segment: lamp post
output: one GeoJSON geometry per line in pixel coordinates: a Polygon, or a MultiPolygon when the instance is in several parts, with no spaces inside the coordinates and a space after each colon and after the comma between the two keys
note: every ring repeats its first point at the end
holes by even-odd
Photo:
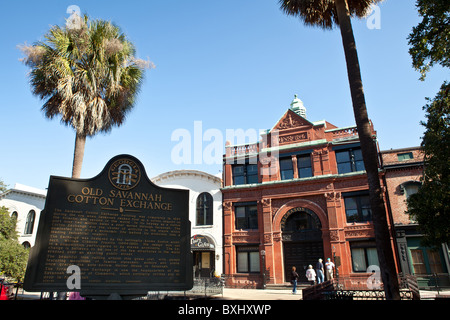
{"type": "Polygon", "coordinates": [[[265,256],[265,252],[266,254],[265,250],[261,250],[260,253],[260,254],[262,258],[262,263],[263,271],[262,275],[263,279],[263,289],[267,288],[266,287],[266,273],[265,256]]]}
{"type": "Polygon", "coordinates": [[[335,266],[335,277],[337,282],[337,286],[339,289],[339,267],[341,264],[340,256],[336,256],[336,253],[334,245],[333,248],[333,259],[335,266]]]}

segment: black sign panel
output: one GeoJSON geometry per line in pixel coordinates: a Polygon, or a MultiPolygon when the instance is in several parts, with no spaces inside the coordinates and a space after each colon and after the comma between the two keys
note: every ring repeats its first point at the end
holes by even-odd
{"type": "Polygon", "coordinates": [[[158,187],[149,180],[140,161],[130,155],[119,155],[110,160],[99,175],[91,179],[74,179],[51,176],[44,210],[41,214],[36,240],[36,245],[32,248],[27,268],[24,286],[25,290],[33,292],[79,291],[83,295],[108,295],[114,293],[122,295],[145,295],[148,291],[169,290],[189,290],[193,287],[192,272],[192,256],[190,248],[189,191],[158,187]]]}

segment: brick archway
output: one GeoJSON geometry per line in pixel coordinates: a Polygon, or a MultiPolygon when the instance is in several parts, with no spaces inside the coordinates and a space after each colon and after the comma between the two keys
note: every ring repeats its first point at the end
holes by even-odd
{"type": "MultiPolygon", "coordinates": [[[[276,240],[274,243],[274,252],[276,257],[278,257],[277,262],[274,261],[275,267],[275,276],[278,282],[288,282],[291,280],[286,276],[285,255],[285,247],[284,242],[282,239],[282,227],[283,221],[286,221],[287,215],[290,215],[305,209],[304,212],[312,212],[320,220],[323,245],[321,250],[325,251],[324,253],[328,252],[326,244],[329,241],[328,234],[329,225],[327,215],[323,209],[317,204],[311,201],[302,199],[296,199],[288,202],[281,206],[275,214],[272,221],[273,231],[273,235],[276,240]]],[[[291,243],[290,248],[291,247],[296,243],[291,243]]],[[[302,243],[298,243],[299,245],[303,245],[302,243]]],[[[303,272],[303,269],[298,271],[303,272]]]]}
{"type": "Polygon", "coordinates": [[[302,199],[293,200],[288,202],[279,208],[279,209],[276,213],[273,218],[273,233],[281,232],[281,222],[286,213],[287,213],[292,209],[302,207],[300,208],[305,208],[310,210],[314,212],[320,220],[322,226],[322,230],[329,228],[327,215],[323,209],[318,205],[311,201],[302,199]]]}

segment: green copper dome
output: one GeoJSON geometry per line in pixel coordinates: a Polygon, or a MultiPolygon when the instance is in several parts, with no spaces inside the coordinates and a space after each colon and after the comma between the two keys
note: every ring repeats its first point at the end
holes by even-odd
{"type": "Polygon", "coordinates": [[[299,115],[306,119],[306,109],[303,104],[303,102],[299,99],[297,93],[296,95],[295,93],[294,98],[290,105],[290,109],[299,115]]]}

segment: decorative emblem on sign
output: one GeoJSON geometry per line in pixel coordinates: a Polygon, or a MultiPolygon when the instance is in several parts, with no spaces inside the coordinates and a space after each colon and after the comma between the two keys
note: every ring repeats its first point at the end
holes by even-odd
{"type": "Polygon", "coordinates": [[[129,159],[118,159],[111,165],[108,171],[108,176],[110,181],[112,185],[121,190],[129,190],[135,187],[139,183],[141,176],[141,171],[138,165],[133,161],[129,159]]]}

